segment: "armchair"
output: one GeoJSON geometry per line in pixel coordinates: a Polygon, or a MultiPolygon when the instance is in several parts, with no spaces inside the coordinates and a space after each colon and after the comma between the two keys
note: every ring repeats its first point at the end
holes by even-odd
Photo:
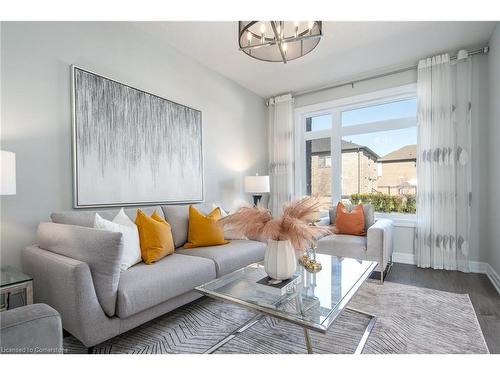
{"type": "MultiPolygon", "coordinates": [[[[378,265],[374,270],[380,272],[380,280],[382,284],[385,276],[392,263],[392,252],[393,248],[392,235],[393,225],[392,220],[386,219],[381,219],[375,220],[373,206],[368,204],[362,206],[365,214],[366,232],[366,236],[359,236],[340,234],[333,234],[322,237],[317,242],[317,252],[319,253],[365,260],[377,261],[378,265]]],[[[330,218],[321,222],[322,225],[331,225],[335,224],[336,208],[330,208],[330,218]]]]}

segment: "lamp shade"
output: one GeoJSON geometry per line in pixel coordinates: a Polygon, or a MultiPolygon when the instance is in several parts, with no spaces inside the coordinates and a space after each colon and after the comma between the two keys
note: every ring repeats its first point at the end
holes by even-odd
{"type": "Polygon", "coordinates": [[[1,161],[0,182],[0,195],[16,195],[16,172],[15,153],[10,152],[6,151],[1,151],[0,157],[1,161]]]}
{"type": "Polygon", "coordinates": [[[244,181],[245,188],[245,192],[248,193],[266,193],[270,191],[270,189],[269,176],[262,176],[257,175],[253,176],[245,176],[245,183],[244,181]]]}

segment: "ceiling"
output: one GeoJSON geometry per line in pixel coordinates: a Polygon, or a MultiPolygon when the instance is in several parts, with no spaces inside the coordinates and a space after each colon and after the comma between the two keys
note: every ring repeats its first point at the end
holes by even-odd
{"type": "Polygon", "coordinates": [[[134,26],[196,60],[204,65],[259,95],[265,97],[287,92],[295,92],[324,86],[333,83],[416,63],[420,58],[443,52],[454,52],[462,48],[481,47],[487,43],[494,29],[495,22],[323,22],[324,36],[315,50],[303,57],[285,64],[259,61],[248,56],[238,50],[238,22],[136,22],[134,26]]]}

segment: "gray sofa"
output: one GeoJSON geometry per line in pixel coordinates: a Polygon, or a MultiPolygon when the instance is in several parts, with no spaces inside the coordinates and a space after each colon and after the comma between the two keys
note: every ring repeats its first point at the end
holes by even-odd
{"type": "MultiPolygon", "coordinates": [[[[155,210],[170,223],[176,250],[174,254],[170,255],[151,265],[140,263],[120,273],[119,266],[122,248],[121,234],[93,229],[93,223],[96,211],[77,211],[51,214],[52,223],[41,223],[38,229],[38,244],[29,246],[22,251],[23,270],[34,278],[34,298],[36,302],[43,302],[53,307],[61,314],[63,328],[81,341],[85,346],[90,347],[131,329],[202,296],[193,290],[194,287],[253,263],[264,259],[265,243],[248,240],[231,240],[230,244],[202,248],[186,249],[180,247],[187,241],[188,223],[188,204],[140,208],[149,215],[155,210]]],[[[118,210],[97,211],[104,218],[110,220],[117,214],[118,210]]],[[[124,210],[135,221],[136,208],[124,210]]],[[[198,209],[208,212],[211,204],[199,204],[198,209]]]]}
{"type": "MultiPolygon", "coordinates": [[[[322,237],[317,242],[317,252],[319,253],[365,260],[377,261],[378,265],[374,270],[380,272],[380,281],[383,282],[384,278],[384,274],[388,269],[392,261],[393,241],[393,227],[392,220],[386,219],[381,219],[375,220],[373,204],[364,204],[363,208],[365,219],[366,236],[359,236],[340,234],[333,234],[322,237]]],[[[325,220],[321,221],[320,225],[334,225],[336,216],[336,206],[329,209],[329,217],[325,220]]]]}
{"type": "Polygon", "coordinates": [[[3,354],[61,354],[63,349],[62,342],[62,329],[60,316],[56,310],[44,304],[32,304],[5,311],[0,313],[0,352],[3,354]]]}

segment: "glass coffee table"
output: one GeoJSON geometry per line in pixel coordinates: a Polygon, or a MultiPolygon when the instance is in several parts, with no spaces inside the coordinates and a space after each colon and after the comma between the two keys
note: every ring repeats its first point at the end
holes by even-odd
{"type": "Polygon", "coordinates": [[[269,292],[255,282],[267,276],[262,262],[253,264],[195,288],[199,292],[209,297],[242,306],[258,313],[205,352],[212,353],[226,343],[258,322],[263,316],[268,315],[296,324],[303,327],[305,342],[308,353],[313,353],[309,330],[325,333],[344,310],[350,310],[370,317],[369,322],[355,352],[357,355],[361,352],[376,322],[376,316],[346,306],[358,290],[370,275],[378,263],[371,261],[364,261],[321,254],[317,254],[316,259],[322,263],[322,270],[316,273],[310,273],[299,264],[296,274],[301,276],[296,285],[289,287],[283,295],[269,292]]]}
{"type": "Polygon", "coordinates": [[[1,278],[0,283],[0,294],[5,295],[5,301],[0,307],[1,311],[8,309],[9,295],[12,293],[14,293],[25,290],[26,304],[33,304],[33,294],[32,277],[26,275],[19,270],[13,267],[9,266],[5,266],[0,269],[1,278]]]}

